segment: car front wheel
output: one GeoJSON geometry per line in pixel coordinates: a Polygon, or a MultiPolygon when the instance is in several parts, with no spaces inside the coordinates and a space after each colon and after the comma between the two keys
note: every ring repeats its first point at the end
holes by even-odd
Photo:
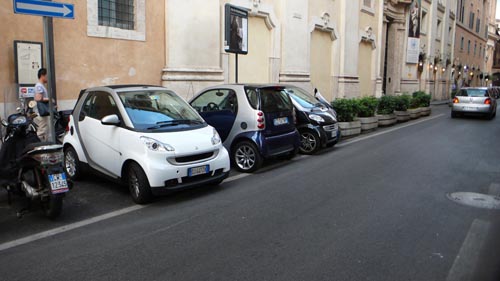
{"type": "Polygon", "coordinates": [[[321,146],[321,141],[319,137],[315,132],[309,130],[305,130],[300,132],[301,143],[300,144],[300,152],[303,154],[313,154],[318,151],[321,146]]]}
{"type": "Polygon", "coordinates": [[[150,185],[146,175],[143,170],[139,165],[135,163],[128,164],[127,175],[127,184],[129,188],[130,193],[134,202],[138,204],[146,204],[152,201],[152,194],[150,185]]]}

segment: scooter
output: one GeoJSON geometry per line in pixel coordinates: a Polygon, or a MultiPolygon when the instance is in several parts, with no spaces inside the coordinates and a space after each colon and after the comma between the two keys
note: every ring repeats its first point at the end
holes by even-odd
{"type": "MultiPolygon", "coordinates": [[[[62,210],[63,200],[65,193],[69,191],[72,185],[67,179],[63,167],[64,159],[63,146],[46,142],[41,142],[37,136],[36,131],[36,126],[32,119],[37,116],[34,114],[28,115],[25,110],[19,108],[17,113],[10,115],[6,120],[2,120],[2,124],[6,129],[6,134],[0,152],[0,186],[5,187],[8,193],[9,204],[12,204],[12,195],[19,195],[27,199],[28,206],[18,212],[18,217],[22,217],[25,213],[29,211],[33,202],[39,201],[46,216],[52,219],[58,217],[62,210]]],[[[36,102],[30,103],[30,108],[36,107],[36,102]]]]}

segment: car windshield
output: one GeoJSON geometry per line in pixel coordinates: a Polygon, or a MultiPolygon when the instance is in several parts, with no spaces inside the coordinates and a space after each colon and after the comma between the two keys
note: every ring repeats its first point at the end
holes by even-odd
{"type": "Polygon", "coordinates": [[[477,97],[483,97],[487,96],[487,91],[483,89],[463,89],[456,95],[459,96],[477,97]]]}
{"type": "Polygon", "coordinates": [[[120,92],[119,96],[135,128],[140,129],[157,129],[163,127],[196,124],[204,124],[203,120],[187,103],[173,92],[166,90],[155,90],[151,91],[142,91],[120,92]]]}
{"type": "Polygon", "coordinates": [[[287,88],[286,87],[285,92],[290,95],[291,98],[301,106],[304,108],[313,108],[318,106],[319,102],[312,96],[303,90],[298,88],[292,87],[294,88],[287,88]]]}

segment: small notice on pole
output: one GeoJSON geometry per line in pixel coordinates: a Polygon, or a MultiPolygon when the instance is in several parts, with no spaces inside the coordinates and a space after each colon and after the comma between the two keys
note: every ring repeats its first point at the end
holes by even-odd
{"type": "Polygon", "coordinates": [[[14,45],[16,73],[15,72],[16,83],[20,85],[20,90],[19,95],[22,97],[34,97],[34,91],[32,87],[37,83],[38,79],[37,74],[39,69],[42,68],[43,63],[42,58],[42,43],[38,42],[14,41],[14,45]]]}

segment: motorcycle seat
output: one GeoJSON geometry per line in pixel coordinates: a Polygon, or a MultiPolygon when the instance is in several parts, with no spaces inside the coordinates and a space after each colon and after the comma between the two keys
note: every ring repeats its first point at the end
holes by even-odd
{"type": "Polygon", "coordinates": [[[26,146],[23,150],[22,154],[25,154],[30,151],[37,147],[45,146],[49,145],[53,145],[56,143],[52,142],[34,142],[36,143],[31,143],[26,146]]]}

